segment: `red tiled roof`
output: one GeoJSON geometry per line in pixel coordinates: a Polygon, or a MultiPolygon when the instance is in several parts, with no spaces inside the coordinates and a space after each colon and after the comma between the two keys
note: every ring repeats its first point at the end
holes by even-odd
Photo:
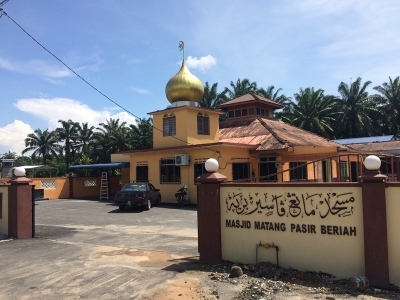
{"type": "Polygon", "coordinates": [[[220,123],[220,142],[236,142],[253,144],[257,144],[261,145],[256,150],[276,150],[283,149],[295,146],[307,146],[330,147],[335,147],[346,148],[346,147],[327,139],[285,123],[281,121],[272,119],[257,117],[259,118],[251,118],[228,120],[220,123]]]}
{"type": "Polygon", "coordinates": [[[249,93],[242,96],[233,99],[222,104],[218,105],[218,108],[223,108],[238,104],[246,103],[247,102],[254,101],[264,103],[269,105],[275,108],[280,109],[278,108],[283,108],[284,106],[278,103],[264,97],[257,95],[253,93],[249,93]]]}

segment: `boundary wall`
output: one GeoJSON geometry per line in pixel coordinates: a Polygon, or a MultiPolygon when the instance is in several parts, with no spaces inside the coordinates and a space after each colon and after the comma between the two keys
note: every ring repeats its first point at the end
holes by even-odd
{"type": "Polygon", "coordinates": [[[377,171],[368,171],[355,183],[227,183],[224,175],[217,173],[206,173],[197,178],[201,183],[198,187],[198,236],[200,260],[204,262],[215,263],[225,260],[241,263],[252,263],[266,261],[288,268],[330,273],[340,278],[347,278],[357,276],[367,276],[372,287],[389,288],[391,283],[400,286],[400,220],[398,216],[400,212],[400,183],[387,183],[387,176],[382,175],[377,171]]]}
{"type": "MultiPolygon", "coordinates": [[[[48,178],[31,178],[32,182],[29,185],[34,185],[36,190],[43,189],[42,198],[51,200],[58,199],[95,197],[100,195],[101,177],[50,177],[48,178]],[[72,187],[72,191],[70,190],[70,186],[72,187]]],[[[121,176],[113,175],[108,177],[108,183],[109,197],[113,198],[114,194],[122,188],[121,183],[121,176]]],[[[9,178],[0,180],[0,187],[8,185],[9,178]]]]}

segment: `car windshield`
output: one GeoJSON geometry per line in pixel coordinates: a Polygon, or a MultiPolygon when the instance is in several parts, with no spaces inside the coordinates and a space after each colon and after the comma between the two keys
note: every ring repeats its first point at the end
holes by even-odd
{"type": "Polygon", "coordinates": [[[146,186],[145,184],[131,183],[127,183],[122,189],[122,191],[146,191],[146,186]]]}

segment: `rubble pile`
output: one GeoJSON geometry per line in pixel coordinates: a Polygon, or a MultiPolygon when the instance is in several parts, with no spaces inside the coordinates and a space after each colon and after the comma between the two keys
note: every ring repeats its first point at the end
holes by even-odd
{"type": "MultiPolygon", "coordinates": [[[[239,300],[255,299],[259,300],[274,299],[285,299],[285,296],[301,295],[305,299],[328,299],[332,300],[337,299],[357,298],[364,299],[400,299],[400,291],[398,287],[393,286],[389,289],[379,289],[367,286],[357,289],[351,286],[348,279],[337,278],[333,275],[321,272],[301,271],[291,268],[286,269],[267,262],[263,262],[253,265],[236,264],[231,262],[223,262],[219,264],[209,265],[203,265],[204,271],[209,272],[208,278],[215,283],[238,285],[242,286],[241,293],[234,299],[239,300]]],[[[218,295],[218,291],[214,290],[213,295],[218,295]]]]}

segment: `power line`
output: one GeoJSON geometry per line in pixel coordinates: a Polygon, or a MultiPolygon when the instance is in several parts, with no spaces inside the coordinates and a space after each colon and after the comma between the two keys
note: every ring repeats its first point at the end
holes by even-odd
{"type": "MultiPolygon", "coordinates": [[[[44,46],[31,35],[13,19],[0,7],[0,16],[5,15],[26,34],[35,42],[42,48],[51,55],[62,64],[69,70],[88,85],[104,97],[117,106],[129,114],[136,118],[140,120],[141,118],[138,117],[128,110],[126,109],[110,98],[86,80],[76,72],[59,58],[44,46]]],[[[195,145],[197,144],[192,144],[185,141],[174,136],[171,136],[171,137],[188,145],[195,145]]],[[[219,151],[213,150],[207,147],[198,146],[200,147],[198,148],[203,148],[211,151],[215,153],[220,153],[219,151]]],[[[164,131],[158,128],[153,125],[152,127],[157,130],[163,133],[164,133],[164,131]]],[[[4,1],[0,3],[0,6],[4,5],[8,0],[4,0],[4,1]]]]}

